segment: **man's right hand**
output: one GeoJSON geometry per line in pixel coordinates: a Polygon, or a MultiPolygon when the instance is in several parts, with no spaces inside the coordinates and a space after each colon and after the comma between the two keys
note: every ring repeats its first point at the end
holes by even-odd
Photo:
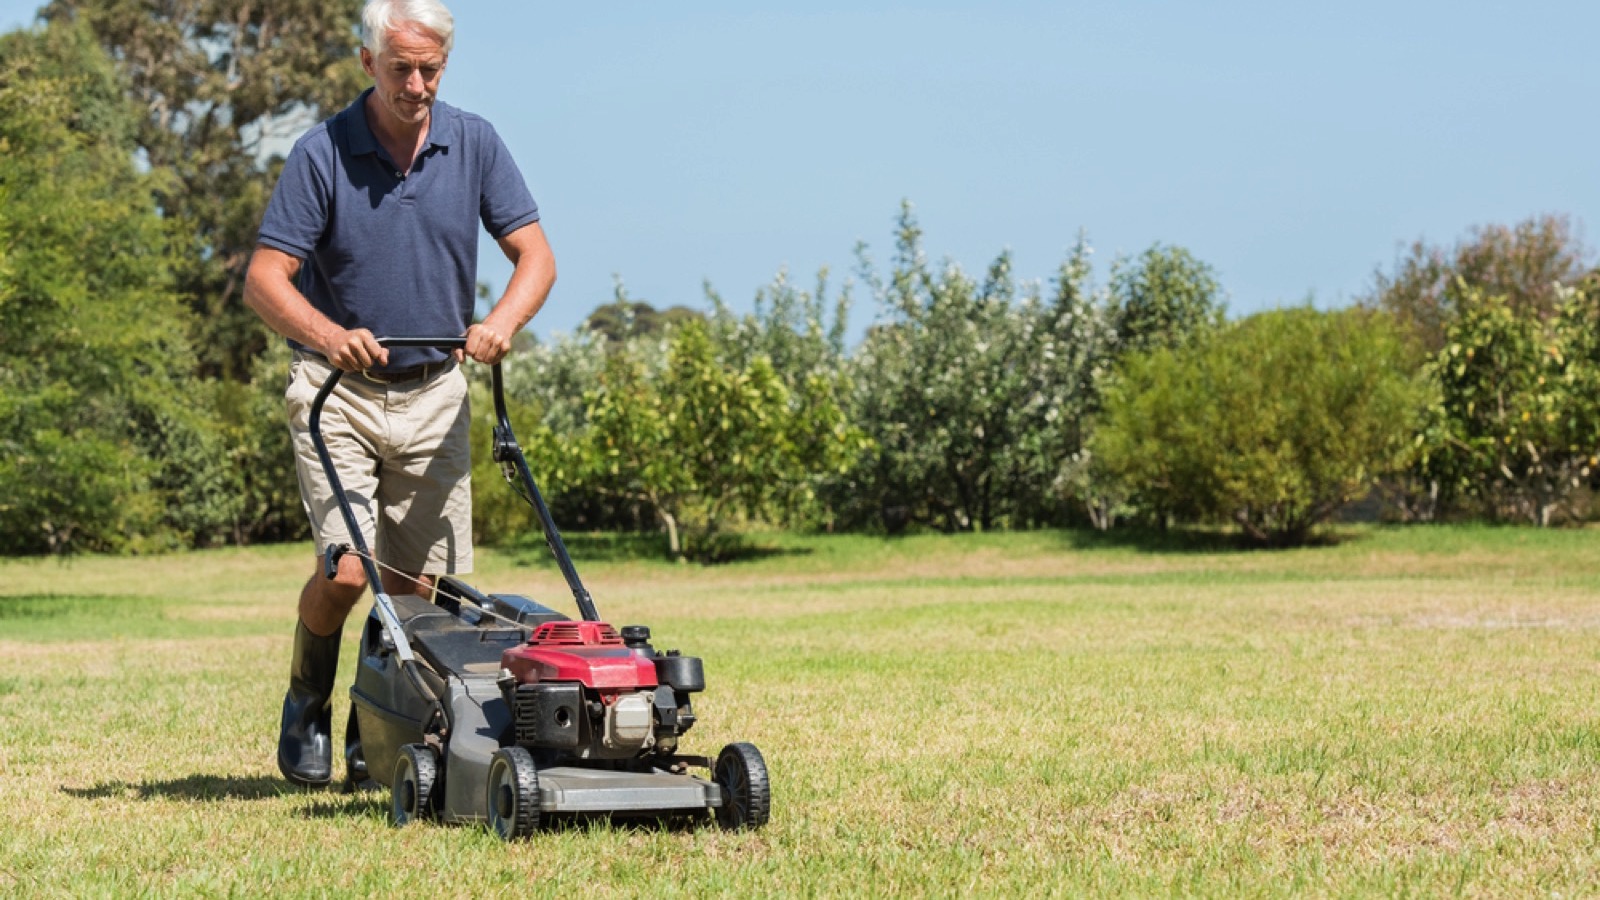
{"type": "Polygon", "coordinates": [[[335,367],[348,372],[361,372],[374,367],[386,364],[388,359],[388,350],[380,345],[374,335],[368,329],[336,329],[323,341],[322,354],[335,367]]]}

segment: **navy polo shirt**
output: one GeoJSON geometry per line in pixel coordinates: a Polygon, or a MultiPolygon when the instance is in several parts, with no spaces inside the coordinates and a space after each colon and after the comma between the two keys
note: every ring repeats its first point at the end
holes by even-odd
{"type": "MultiPolygon", "coordinates": [[[[378,336],[461,336],[471,321],[476,291],[479,226],[497,239],[539,219],[539,210],[507,148],[488,121],[435,100],[426,143],[404,176],[368,126],[365,105],[370,89],[347,108],[309,131],[294,144],[265,213],[258,242],[303,260],[297,286],[313,306],[343,328],[367,328],[378,336]]],[[[423,348],[391,348],[387,371],[445,359],[444,352],[423,348]]]]}

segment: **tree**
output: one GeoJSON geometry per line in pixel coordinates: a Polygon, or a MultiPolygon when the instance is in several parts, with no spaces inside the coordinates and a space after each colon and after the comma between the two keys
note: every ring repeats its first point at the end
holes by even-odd
{"type": "Polygon", "coordinates": [[[8,352],[0,364],[0,551],[25,552],[149,548],[192,537],[194,530],[208,528],[206,499],[190,493],[191,504],[174,503],[173,490],[214,482],[226,463],[219,458],[192,460],[166,451],[208,446],[216,436],[190,396],[188,314],[170,285],[170,236],[152,198],[149,177],[136,169],[132,158],[134,119],[115,69],[84,29],[55,24],[43,30],[0,35],[0,331],[8,352]]]}
{"type": "Polygon", "coordinates": [[[704,315],[683,305],[658,311],[652,304],[630,297],[620,276],[614,278],[614,302],[597,307],[586,319],[583,328],[616,343],[624,342],[632,338],[658,336],[674,325],[693,319],[704,320],[704,315]]]}
{"type": "Polygon", "coordinates": [[[1095,465],[1090,445],[1093,427],[1103,401],[1103,391],[1121,350],[1111,298],[1094,287],[1090,260],[1091,250],[1086,236],[1081,234],[1075,246],[1058,271],[1050,325],[1051,342],[1039,352],[1049,369],[1048,386],[1060,399],[1061,406],[1046,416],[1047,424],[1064,433],[1054,446],[1039,449],[1054,454],[1055,476],[1051,486],[1056,497],[1081,504],[1094,528],[1108,531],[1119,517],[1130,510],[1122,487],[1095,465]]]}
{"type": "Polygon", "coordinates": [[[998,256],[980,283],[952,263],[935,272],[923,255],[920,230],[907,203],[900,212],[895,265],[885,281],[863,257],[863,278],[873,291],[883,312],[850,365],[856,390],[850,414],[872,439],[871,448],[844,485],[847,500],[854,502],[854,522],[877,516],[892,531],[918,521],[948,530],[986,529],[1055,520],[1064,494],[1075,490],[1062,479],[1062,462],[1081,450],[1082,425],[1095,402],[1096,381],[1111,348],[1106,319],[1087,289],[1088,247],[1083,241],[1063,271],[1049,300],[1036,285],[1017,288],[1008,253],[998,256]]]}
{"type": "Polygon", "coordinates": [[[704,323],[690,320],[672,330],[663,358],[648,353],[648,342],[630,342],[605,353],[596,388],[585,396],[582,426],[558,435],[545,426],[537,429],[529,445],[540,470],[553,473],[573,489],[643,504],[661,525],[673,557],[713,558],[724,549],[717,538],[730,525],[741,520],[772,520],[810,497],[817,473],[844,466],[858,449],[860,435],[848,425],[825,375],[814,375],[797,391],[790,391],[764,355],[744,365],[732,365],[719,354],[704,323]]]}
{"type": "Polygon", "coordinates": [[[191,308],[201,371],[248,380],[253,358],[267,345],[268,332],[242,303],[242,279],[276,172],[269,160],[287,150],[288,138],[355,97],[364,83],[356,56],[359,0],[273,0],[52,0],[40,12],[51,23],[79,22],[88,27],[119,68],[140,111],[133,137],[157,190],[158,205],[184,243],[178,247],[175,286],[191,308]]]}
{"type": "MultiPolygon", "coordinates": [[[[801,290],[781,268],[769,284],[757,290],[750,314],[735,315],[708,282],[704,290],[713,311],[709,320],[711,338],[726,366],[743,370],[762,358],[770,364],[792,398],[800,398],[799,408],[841,410],[848,406],[853,386],[845,340],[853,286],[847,281],[841,291],[830,300],[828,269],[818,271],[814,291],[801,290]]],[[[803,502],[787,504],[775,523],[794,528],[836,528],[840,523],[840,502],[850,494],[848,467],[825,466],[811,477],[812,486],[803,502]]],[[[807,442],[825,438],[821,436],[800,435],[797,439],[807,442]]],[[[807,458],[824,458],[816,447],[807,458]]]]}
{"type": "Polygon", "coordinates": [[[846,284],[829,309],[828,268],[819,270],[815,290],[808,292],[795,287],[786,270],[780,270],[769,285],[757,290],[750,315],[736,316],[709,283],[704,288],[713,312],[710,320],[713,339],[735,364],[744,365],[764,355],[791,389],[799,387],[811,374],[840,372],[846,359],[845,336],[852,299],[851,284],[846,284]]]}
{"type": "Polygon", "coordinates": [[[1424,475],[1439,482],[1451,499],[1467,499],[1493,518],[1515,518],[1543,527],[1553,523],[1560,512],[1578,518],[1574,503],[1593,475],[1600,450],[1600,277],[1592,275],[1576,287],[1558,287],[1549,319],[1528,305],[1514,306],[1509,297],[1488,295],[1460,280],[1450,291],[1450,305],[1460,313],[1445,327],[1444,344],[1426,367],[1438,390],[1421,434],[1419,468],[1424,475]]]}
{"type": "Polygon", "coordinates": [[[1362,310],[1325,313],[1302,307],[1257,314],[1184,346],[1130,354],[1105,397],[1104,413],[1092,441],[1094,459],[1140,503],[1190,521],[1232,521],[1254,542],[1285,545],[1302,543],[1341,506],[1368,490],[1376,478],[1403,465],[1421,396],[1407,347],[1386,315],[1362,310]]]}
{"type": "Polygon", "coordinates": [[[1210,266],[1193,257],[1186,249],[1156,244],[1132,261],[1120,259],[1113,264],[1109,315],[1119,353],[1133,352],[1158,347],[1174,347],[1219,326],[1224,318],[1220,287],[1210,266]]]}
{"type": "Polygon", "coordinates": [[[1361,301],[1362,305],[1391,311],[1430,353],[1445,347],[1445,331],[1465,312],[1458,303],[1466,296],[1454,288],[1460,281],[1483,296],[1503,297],[1511,314],[1548,318],[1555,314],[1559,289],[1572,286],[1593,266],[1592,256],[1579,240],[1565,216],[1543,215],[1510,226],[1492,225],[1475,228],[1452,248],[1433,247],[1419,240],[1411,244],[1390,273],[1375,272],[1373,289],[1361,301]]]}
{"type": "MultiPolygon", "coordinates": [[[[607,358],[617,352],[656,359],[665,356],[663,339],[623,338],[616,342],[586,328],[545,341],[534,340],[501,363],[508,411],[552,513],[563,526],[594,529],[633,530],[657,525],[652,513],[641,509],[636,501],[604,495],[586,488],[578,468],[584,457],[569,446],[588,426],[586,399],[599,389],[607,358]]],[[[502,537],[538,531],[531,509],[513,493],[496,486],[504,479],[499,465],[484,453],[474,454],[474,539],[487,543],[502,537]]],[[[467,368],[474,377],[473,409],[492,410],[486,371],[480,367],[467,368]]],[[[481,412],[473,418],[473,446],[487,447],[494,418],[481,412]]]]}

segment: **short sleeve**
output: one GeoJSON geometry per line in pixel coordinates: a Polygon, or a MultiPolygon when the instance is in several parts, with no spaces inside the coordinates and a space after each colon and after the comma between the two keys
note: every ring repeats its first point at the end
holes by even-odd
{"type": "Polygon", "coordinates": [[[484,155],[482,190],[480,196],[480,218],[489,235],[498,240],[528,224],[539,221],[540,217],[537,204],[528,189],[520,171],[510,153],[492,126],[484,123],[485,132],[481,144],[481,151],[484,155]]]}
{"type": "Polygon", "coordinates": [[[319,172],[312,149],[318,136],[327,142],[328,134],[320,128],[309,133],[296,144],[286,161],[264,215],[257,242],[302,259],[308,258],[321,240],[329,224],[330,186],[325,173],[319,172]]]}

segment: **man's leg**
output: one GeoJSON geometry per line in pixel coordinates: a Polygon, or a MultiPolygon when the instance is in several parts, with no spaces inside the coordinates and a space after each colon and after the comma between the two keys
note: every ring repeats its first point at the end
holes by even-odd
{"type": "Polygon", "coordinates": [[[332,780],[331,702],[337,673],[343,623],[367,587],[360,560],[348,554],[341,558],[336,579],[328,580],[321,571],[322,559],[317,560],[317,569],[304,586],[300,598],[289,686],[283,705],[278,754],[279,769],[290,782],[310,787],[322,787],[332,780]]]}
{"type": "MultiPolygon", "coordinates": [[[[332,776],[331,703],[337,674],[343,624],[367,586],[361,558],[348,553],[341,557],[333,580],[323,576],[321,555],[300,594],[289,687],[284,700],[278,751],[279,768],[292,783],[315,787],[329,784],[332,776]]],[[[372,497],[377,484],[372,461],[380,453],[376,437],[383,432],[381,392],[346,379],[327,401],[322,422],[324,440],[370,545],[374,535],[370,505],[360,499],[372,497]]],[[[316,548],[352,543],[309,433],[309,413],[314,397],[332,370],[325,362],[298,354],[290,366],[290,381],[285,396],[302,500],[311,522],[316,548]]]]}
{"type": "Polygon", "coordinates": [[[347,553],[339,559],[337,576],[331,580],[326,578],[322,570],[323,560],[318,558],[314,573],[304,586],[299,599],[299,618],[314,634],[325,635],[336,633],[342,628],[350,613],[365,591],[367,583],[362,561],[352,553],[347,553]]]}
{"type": "Polygon", "coordinates": [[[384,591],[391,596],[402,594],[414,594],[425,597],[431,596],[433,584],[433,580],[431,576],[425,574],[411,573],[401,573],[385,570],[381,572],[384,591]]]}

